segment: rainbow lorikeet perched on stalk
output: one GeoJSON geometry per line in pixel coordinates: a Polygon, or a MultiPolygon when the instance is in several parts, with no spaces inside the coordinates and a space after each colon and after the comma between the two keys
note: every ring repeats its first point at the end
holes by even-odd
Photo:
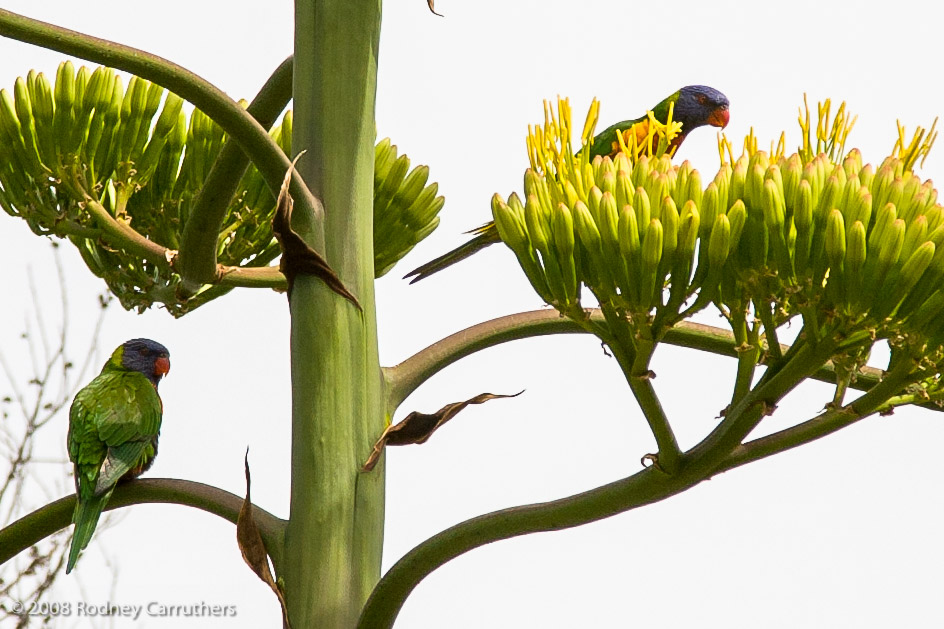
{"type": "MultiPolygon", "coordinates": [[[[670,105],[674,103],[673,120],[682,124],[681,131],[672,141],[669,148],[678,147],[693,129],[707,125],[724,128],[729,122],[729,101],[724,94],[710,87],[698,85],[690,85],[682,88],[660,102],[651,110],[655,118],[663,124],[667,122],[670,105]]],[[[475,235],[472,240],[408,273],[404,278],[412,278],[412,284],[472,255],[481,249],[501,241],[494,221],[489,223],[470,232],[475,235]]],[[[617,134],[634,131],[639,142],[648,134],[649,119],[647,113],[635,119],[616,123],[595,136],[589,147],[589,156],[591,160],[597,156],[615,156],[620,150],[617,134]]]]}
{"type": "Polygon", "coordinates": [[[66,572],[72,571],[80,552],[89,544],[99,518],[115,487],[120,481],[135,478],[149,468],[156,454],[163,409],[157,390],[160,379],[168,373],[170,366],[168,349],[153,340],[140,338],[127,341],[114,351],[99,375],[77,393],[70,409],[70,422],[67,440],[69,455],[74,467],[77,501],[72,520],[75,525],[66,572]]]}

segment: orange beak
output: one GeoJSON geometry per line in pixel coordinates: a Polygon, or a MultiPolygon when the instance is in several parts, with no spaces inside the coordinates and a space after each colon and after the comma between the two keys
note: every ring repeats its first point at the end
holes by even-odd
{"type": "Polygon", "coordinates": [[[161,356],[155,360],[154,365],[154,375],[159,376],[163,376],[167,374],[170,369],[170,365],[169,358],[165,356],[161,356]]]}
{"type": "Polygon", "coordinates": [[[713,126],[724,128],[728,124],[730,115],[728,107],[722,106],[712,111],[708,118],[708,123],[713,126]]]}

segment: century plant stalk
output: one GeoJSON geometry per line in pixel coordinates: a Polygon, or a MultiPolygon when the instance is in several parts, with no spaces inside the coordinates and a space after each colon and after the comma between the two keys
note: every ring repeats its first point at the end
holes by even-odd
{"type": "Polygon", "coordinates": [[[299,276],[291,296],[292,442],[292,472],[290,518],[286,531],[282,569],[290,618],[295,629],[353,627],[366,599],[379,578],[383,538],[384,472],[381,465],[369,473],[359,472],[384,424],[382,378],[378,355],[373,280],[372,208],[377,57],[381,12],[380,0],[297,0],[295,8],[294,153],[305,152],[298,169],[324,210],[320,216],[296,214],[292,225],[324,256],[360,302],[363,312],[330,290],[318,279],[299,276]]]}

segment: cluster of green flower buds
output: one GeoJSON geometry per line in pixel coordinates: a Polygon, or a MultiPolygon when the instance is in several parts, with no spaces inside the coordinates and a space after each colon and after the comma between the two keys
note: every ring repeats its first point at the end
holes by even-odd
{"type": "MultiPolygon", "coordinates": [[[[91,270],[103,279],[125,307],[142,309],[162,300],[176,316],[206,301],[202,298],[176,303],[174,287],[180,278],[166,265],[155,265],[102,240],[100,224],[88,209],[86,199],[97,201],[113,218],[169,250],[177,250],[197,197],[226,139],[223,129],[197,108],[187,116],[182,98],[134,75],[126,85],[113,69],[101,67],[91,70],[65,62],[59,66],[54,84],[35,70],[16,80],[13,91],[0,90],[0,205],[9,214],[23,218],[36,234],[69,237],[91,270]]],[[[409,161],[384,140],[377,147],[374,219],[383,231],[374,265],[379,276],[436,227],[443,202],[435,184],[427,185],[428,169],[421,166],[408,173],[409,161]]],[[[271,229],[276,200],[259,171],[251,165],[240,181],[236,195],[226,212],[218,239],[217,262],[227,266],[265,266],[281,253],[271,229]]],[[[287,155],[291,155],[292,111],[269,133],[287,155]]]]}
{"type": "MultiPolygon", "coordinates": [[[[590,161],[561,144],[557,154],[569,156],[567,164],[540,164],[525,171],[523,200],[516,194],[492,199],[493,216],[503,241],[512,249],[539,296],[565,314],[581,318],[581,288],[588,287],[603,308],[620,313],[636,325],[667,327],[714,302],[724,313],[762,308],[775,314],[776,326],[799,314],[810,329],[841,331],[867,330],[871,338],[911,334],[936,347],[944,344],[944,212],[931,181],[920,179],[901,156],[890,156],[877,168],[863,164],[859,150],[853,150],[836,164],[824,152],[804,160],[800,153],[772,158],[756,149],[723,166],[707,186],[688,162],[674,166],[667,157],[640,157],[633,164],[625,154],[590,161]]],[[[570,121],[554,123],[566,130],[570,121]]]]}
{"type": "Polygon", "coordinates": [[[391,144],[390,138],[385,138],[375,146],[374,185],[374,255],[375,277],[380,277],[386,273],[417,244],[433,232],[440,223],[438,215],[444,204],[444,198],[438,195],[438,183],[428,184],[429,166],[419,166],[410,170],[410,159],[405,155],[398,155],[396,146],[391,144]]]}

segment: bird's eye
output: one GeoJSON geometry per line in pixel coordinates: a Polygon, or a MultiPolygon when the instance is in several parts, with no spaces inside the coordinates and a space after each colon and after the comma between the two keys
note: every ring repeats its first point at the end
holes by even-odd
{"type": "Polygon", "coordinates": [[[148,350],[146,348],[142,348],[138,350],[140,355],[145,356],[148,354],[148,350]]]}
{"type": "Polygon", "coordinates": [[[707,97],[703,94],[698,94],[697,97],[696,97],[700,105],[706,105],[707,103],[707,97]]]}

